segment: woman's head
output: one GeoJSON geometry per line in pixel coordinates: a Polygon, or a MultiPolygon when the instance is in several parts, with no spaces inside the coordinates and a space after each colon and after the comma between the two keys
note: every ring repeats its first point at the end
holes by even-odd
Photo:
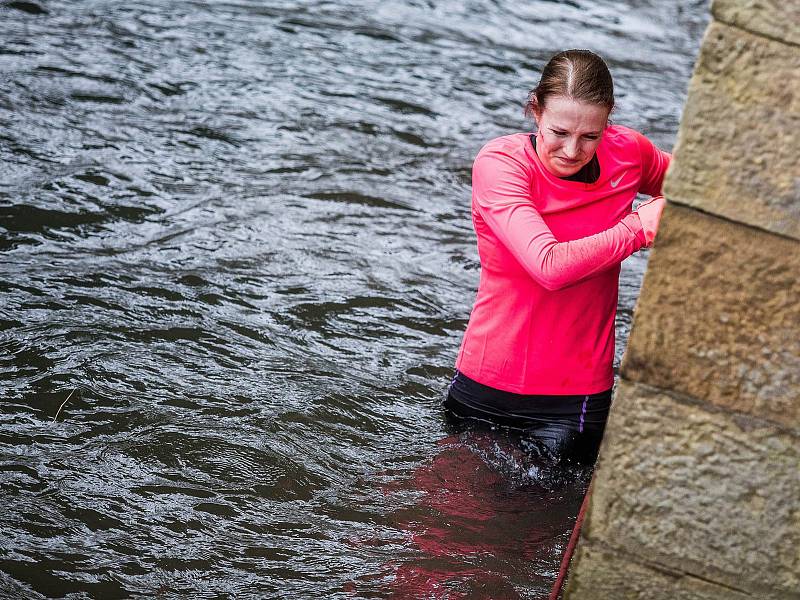
{"type": "Polygon", "coordinates": [[[537,86],[530,92],[525,114],[537,119],[551,98],[560,96],[588,104],[593,104],[605,107],[610,113],[614,106],[614,97],[613,82],[608,67],[601,57],[591,51],[573,49],[560,52],[553,56],[544,68],[537,86]]]}
{"type": "Polygon", "coordinates": [[[530,94],[526,112],[535,118],[538,126],[536,151],[547,170],[559,177],[567,177],[576,173],[593,158],[608,122],[608,116],[614,105],[613,84],[608,68],[602,59],[594,53],[584,50],[569,50],[556,54],[546,65],[538,85],[530,94]]]}

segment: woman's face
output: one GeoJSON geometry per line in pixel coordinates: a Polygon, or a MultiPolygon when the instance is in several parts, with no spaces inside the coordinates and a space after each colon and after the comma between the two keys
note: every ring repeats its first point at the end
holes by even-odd
{"type": "Polygon", "coordinates": [[[549,172],[558,177],[566,177],[576,173],[591,160],[599,144],[608,121],[609,110],[604,106],[582,102],[562,96],[556,96],[549,99],[546,106],[536,115],[538,127],[536,151],[540,159],[549,172]]]}

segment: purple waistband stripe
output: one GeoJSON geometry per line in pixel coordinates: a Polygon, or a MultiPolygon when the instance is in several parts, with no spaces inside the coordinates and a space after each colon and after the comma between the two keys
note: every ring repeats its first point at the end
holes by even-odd
{"type": "Polygon", "coordinates": [[[580,417],[579,428],[579,432],[582,433],[584,425],[584,417],[586,412],[587,404],[589,397],[587,394],[584,398],[581,411],[580,417]]]}

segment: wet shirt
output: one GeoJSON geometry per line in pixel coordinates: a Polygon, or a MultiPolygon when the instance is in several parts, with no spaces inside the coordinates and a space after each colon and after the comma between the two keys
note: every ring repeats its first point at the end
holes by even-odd
{"type": "Polygon", "coordinates": [[[481,149],[473,166],[472,216],[482,269],[476,298],[455,367],[471,379],[494,388],[520,394],[593,394],[613,386],[614,326],[621,261],[645,245],[640,219],[631,210],[636,193],[658,196],[671,155],[656,148],[647,138],[627,127],[608,126],[595,153],[601,174],[592,184],[560,178],[546,171],[525,132],[495,139],[481,149]]]}

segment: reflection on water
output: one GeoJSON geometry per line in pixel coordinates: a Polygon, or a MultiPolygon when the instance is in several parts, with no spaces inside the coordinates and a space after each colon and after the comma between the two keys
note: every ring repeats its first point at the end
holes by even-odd
{"type": "MultiPolygon", "coordinates": [[[[608,59],[618,88],[617,121],[640,129],[665,148],[671,148],[693,60],[706,19],[707,2],[548,1],[254,2],[32,0],[0,3],[0,390],[3,402],[0,418],[0,596],[117,597],[190,594],[194,597],[541,597],[549,590],[585,484],[585,474],[554,475],[524,445],[501,432],[449,430],[440,405],[477,284],[478,264],[469,216],[471,158],[490,137],[527,128],[521,106],[546,58],[565,45],[596,48],[608,59]]],[[[637,255],[624,265],[616,333],[625,340],[646,257],[637,255]]]]}
{"type": "Polygon", "coordinates": [[[400,525],[406,532],[410,548],[417,553],[416,559],[398,564],[391,584],[392,598],[521,598],[527,596],[521,591],[536,586],[546,591],[557,574],[561,556],[569,536],[566,525],[574,521],[576,504],[580,504],[591,470],[553,466],[535,453],[526,452],[529,447],[498,432],[468,432],[440,440],[438,454],[415,471],[410,479],[396,484],[391,493],[416,492],[416,501],[397,511],[400,525]]]}

